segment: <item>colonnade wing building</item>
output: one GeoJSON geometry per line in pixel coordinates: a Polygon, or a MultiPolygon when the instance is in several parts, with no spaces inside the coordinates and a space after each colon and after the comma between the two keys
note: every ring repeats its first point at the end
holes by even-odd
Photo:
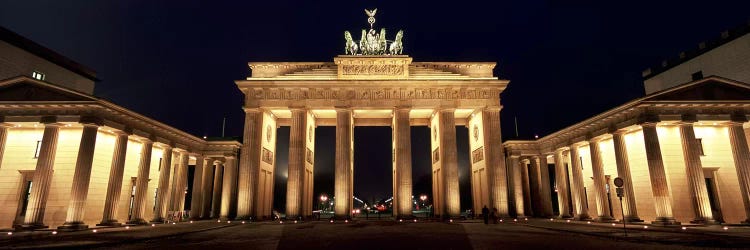
{"type": "Polygon", "coordinates": [[[223,185],[232,185],[231,179],[222,180],[222,169],[228,173],[237,167],[236,157],[241,143],[234,141],[207,141],[104,100],[92,96],[96,78],[93,71],[0,26],[0,80],[0,108],[0,204],[0,228],[15,228],[32,229],[59,226],[66,229],[78,229],[97,224],[106,225],[117,225],[121,223],[145,223],[149,221],[163,221],[171,214],[185,210],[185,198],[187,191],[192,194],[191,216],[196,218],[225,215],[229,214],[233,188],[227,188],[224,193],[218,192],[223,185]],[[194,167],[195,177],[192,190],[186,190],[188,170],[194,167]]]}
{"type": "Polygon", "coordinates": [[[750,134],[747,116],[750,112],[750,87],[747,83],[712,75],[725,76],[746,81],[750,79],[750,26],[746,25],[731,31],[722,32],[722,39],[700,44],[697,50],[681,53],[677,59],[665,61],[658,67],[644,71],[646,96],[632,101],[534,141],[508,141],[504,143],[507,155],[510,186],[514,210],[519,215],[552,216],[556,214],[563,218],[592,219],[604,221],[624,219],[630,221],[644,221],[662,224],[691,223],[747,223],[750,216],[750,153],[747,139],[750,134]],[[624,195],[621,206],[613,186],[615,177],[624,179],[624,195]]]}
{"type": "Polygon", "coordinates": [[[245,131],[240,159],[238,217],[270,217],[274,167],[276,126],[290,126],[289,167],[286,212],[287,218],[306,217],[312,214],[313,189],[315,126],[336,126],[335,167],[335,217],[348,218],[352,211],[353,181],[353,126],[390,126],[393,130],[393,175],[394,213],[401,218],[412,217],[412,184],[410,126],[429,126],[431,130],[431,149],[432,175],[434,212],[439,217],[460,217],[460,206],[455,125],[464,125],[471,128],[471,145],[474,156],[472,163],[472,194],[476,208],[486,205],[507,214],[507,187],[505,177],[505,161],[501,142],[499,113],[501,108],[499,96],[509,82],[492,76],[495,63],[473,62],[413,62],[411,57],[399,55],[379,56],[345,55],[334,58],[334,62],[265,62],[249,63],[253,76],[235,82],[245,96],[245,131]]]}

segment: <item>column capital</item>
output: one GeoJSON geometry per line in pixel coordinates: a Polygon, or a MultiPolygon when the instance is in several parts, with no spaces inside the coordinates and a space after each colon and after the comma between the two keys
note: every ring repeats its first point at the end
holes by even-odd
{"type": "Polygon", "coordinates": [[[569,150],[567,147],[559,147],[561,148],[557,148],[553,151],[556,153],[560,152],[558,153],[562,154],[564,151],[569,150]]]}
{"type": "Polygon", "coordinates": [[[117,129],[111,130],[111,132],[117,135],[128,135],[128,136],[133,134],[133,132],[132,128],[128,127],[126,127],[122,129],[117,129]]]}
{"type": "Polygon", "coordinates": [[[503,106],[501,105],[499,106],[488,106],[484,108],[485,111],[494,112],[498,112],[502,110],[503,106]]]}
{"type": "Polygon", "coordinates": [[[588,143],[588,141],[579,141],[577,142],[572,142],[570,143],[570,147],[571,151],[573,149],[571,148],[578,147],[582,146],[588,143]]]}
{"type": "Polygon", "coordinates": [[[348,105],[341,105],[339,106],[334,106],[334,109],[337,111],[352,111],[352,107],[348,105]]]}
{"type": "Polygon", "coordinates": [[[732,113],[730,116],[730,123],[737,123],[741,125],[743,123],[748,122],[748,118],[747,118],[746,114],[738,112],[736,113],[732,113]]]}
{"type": "Polygon", "coordinates": [[[0,122],[0,128],[9,128],[16,127],[16,125],[14,124],[4,122],[0,122]]]}
{"type": "Polygon", "coordinates": [[[649,126],[656,126],[657,123],[661,121],[658,115],[656,114],[642,114],[638,119],[637,124],[641,125],[642,127],[649,126]]]}
{"type": "Polygon", "coordinates": [[[394,106],[394,110],[398,111],[399,110],[411,110],[412,108],[412,106],[410,105],[396,105],[398,106],[394,106]]]}
{"type": "Polygon", "coordinates": [[[244,112],[247,113],[259,113],[263,111],[261,108],[257,107],[254,107],[250,108],[247,107],[243,108],[244,112]]]}
{"type": "Polygon", "coordinates": [[[677,124],[682,125],[691,125],[696,122],[698,121],[697,116],[694,114],[682,114],[681,117],[681,121],[677,124]]]}
{"type": "Polygon", "coordinates": [[[103,125],[103,119],[93,116],[81,116],[79,120],[79,123],[83,124],[85,126],[94,126],[98,127],[103,125]]]}
{"type": "Polygon", "coordinates": [[[45,116],[40,118],[40,123],[45,124],[45,126],[55,126],[60,127],[58,126],[63,126],[64,124],[58,122],[57,116],[45,116]]]}
{"type": "Polygon", "coordinates": [[[303,106],[289,106],[288,109],[292,112],[305,112],[307,111],[307,107],[303,106]]]}

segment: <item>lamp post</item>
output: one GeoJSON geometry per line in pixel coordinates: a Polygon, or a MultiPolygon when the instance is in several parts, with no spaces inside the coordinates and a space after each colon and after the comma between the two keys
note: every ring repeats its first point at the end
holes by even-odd
{"type": "MultiPolygon", "coordinates": [[[[420,199],[422,203],[421,205],[423,209],[425,205],[425,201],[427,200],[427,195],[423,194],[421,196],[420,194],[420,199]]],[[[426,217],[430,216],[428,215],[424,216],[426,217]]]]}
{"type": "Polygon", "coordinates": [[[320,212],[319,214],[319,218],[321,217],[327,200],[328,200],[328,198],[326,194],[321,194],[320,199],[321,202],[319,208],[320,212]]]}

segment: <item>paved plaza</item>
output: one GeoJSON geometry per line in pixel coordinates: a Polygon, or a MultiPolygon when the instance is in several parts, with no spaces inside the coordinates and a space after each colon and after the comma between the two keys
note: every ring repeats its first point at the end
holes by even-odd
{"type": "Polygon", "coordinates": [[[496,224],[485,225],[479,221],[456,221],[452,223],[415,221],[371,220],[361,220],[346,223],[342,222],[317,221],[301,223],[287,222],[256,222],[252,223],[205,221],[124,228],[99,228],[73,232],[60,232],[46,231],[3,233],[0,245],[1,249],[27,249],[50,248],[77,249],[294,249],[381,249],[385,248],[406,249],[524,249],[534,248],[557,249],[659,249],[738,248],[750,246],[750,227],[729,227],[725,230],[722,226],[706,227],[702,226],[670,227],[669,228],[639,225],[629,226],[627,236],[623,235],[622,225],[578,222],[554,221],[533,219],[514,222],[506,221],[496,224]]]}

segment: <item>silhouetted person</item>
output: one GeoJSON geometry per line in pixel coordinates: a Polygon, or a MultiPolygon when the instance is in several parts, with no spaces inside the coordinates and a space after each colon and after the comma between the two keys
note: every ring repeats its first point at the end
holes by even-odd
{"type": "Polygon", "coordinates": [[[482,208],[482,214],[484,222],[484,224],[488,224],[489,218],[489,210],[486,205],[482,208]]]}

